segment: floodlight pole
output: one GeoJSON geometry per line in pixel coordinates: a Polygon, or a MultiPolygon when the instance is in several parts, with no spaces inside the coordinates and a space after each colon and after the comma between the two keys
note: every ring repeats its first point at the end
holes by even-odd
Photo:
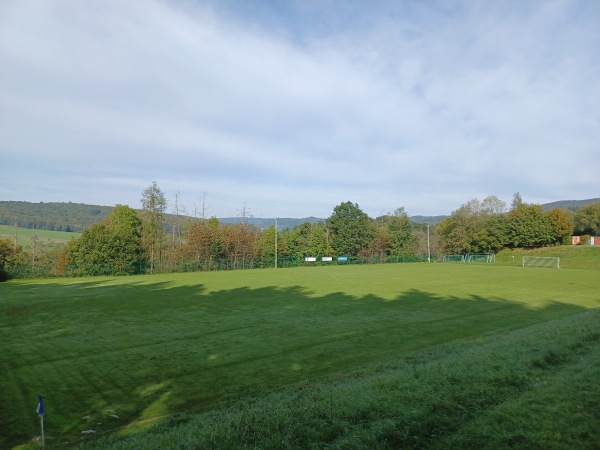
{"type": "Polygon", "coordinates": [[[278,244],[277,229],[278,231],[277,222],[277,218],[275,218],[275,268],[277,268],[278,264],[278,244]]]}
{"type": "Polygon", "coordinates": [[[431,258],[430,247],[430,226],[431,225],[427,224],[427,238],[428,256],[428,261],[429,263],[431,258]]]}

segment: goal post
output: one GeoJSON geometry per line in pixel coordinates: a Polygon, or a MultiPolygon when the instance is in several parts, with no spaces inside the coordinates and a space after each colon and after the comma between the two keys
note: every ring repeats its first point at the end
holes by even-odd
{"type": "Polygon", "coordinates": [[[494,263],[495,261],[495,254],[493,253],[483,253],[481,254],[468,254],[466,260],[466,262],[473,263],[494,263]]]}
{"type": "Polygon", "coordinates": [[[453,254],[443,255],[443,262],[465,262],[465,255],[453,254]]]}
{"type": "Polygon", "coordinates": [[[542,267],[555,268],[560,269],[560,257],[552,257],[530,256],[522,256],[522,268],[529,267],[542,267]]]}

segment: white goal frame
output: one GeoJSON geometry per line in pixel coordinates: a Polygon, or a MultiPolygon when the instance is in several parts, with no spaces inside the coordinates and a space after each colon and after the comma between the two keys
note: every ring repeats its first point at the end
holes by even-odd
{"type": "Polygon", "coordinates": [[[494,263],[495,261],[495,254],[493,253],[484,253],[480,254],[468,254],[467,259],[466,257],[466,262],[471,263],[494,263]]]}
{"type": "Polygon", "coordinates": [[[555,268],[560,269],[560,257],[552,257],[530,256],[522,256],[522,268],[529,267],[542,267],[555,268]]]}
{"type": "Polygon", "coordinates": [[[465,257],[464,255],[454,254],[447,254],[449,255],[444,255],[442,261],[445,262],[465,262],[465,257]]]}

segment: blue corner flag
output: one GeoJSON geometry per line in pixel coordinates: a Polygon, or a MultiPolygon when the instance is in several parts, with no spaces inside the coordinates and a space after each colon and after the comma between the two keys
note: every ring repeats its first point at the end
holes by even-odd
{"type": "Polygon", "coordinates": [[[37,410],[38,415],[42,416],[44,413],[44,405],[42,396],[40,393],[39,397],[39,401],[38,405],[37,410]]]}

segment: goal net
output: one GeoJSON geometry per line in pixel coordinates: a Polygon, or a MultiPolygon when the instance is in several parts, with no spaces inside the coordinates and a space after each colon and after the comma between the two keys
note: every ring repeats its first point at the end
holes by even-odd
{"type": "Polygon", "coordinates": [[[444,255],[443,258],[443,262],[465,262],[465,256],[463,255],[444,255]]]}
{"type": "Polygon", "coordinates": [[[466,260],[467,262],[472,263],[491,263],[495,262],[495,254],[493,253],[486,253],[484,254],[468,254],[466,260]]]}
{"type": "Polygon", "coordinates": [[[529,256],[522,256],[522,264],[523,268],[528,267],[544,267],[555,268],[560,269],[560,257],[551,257],[529,256]]]}

